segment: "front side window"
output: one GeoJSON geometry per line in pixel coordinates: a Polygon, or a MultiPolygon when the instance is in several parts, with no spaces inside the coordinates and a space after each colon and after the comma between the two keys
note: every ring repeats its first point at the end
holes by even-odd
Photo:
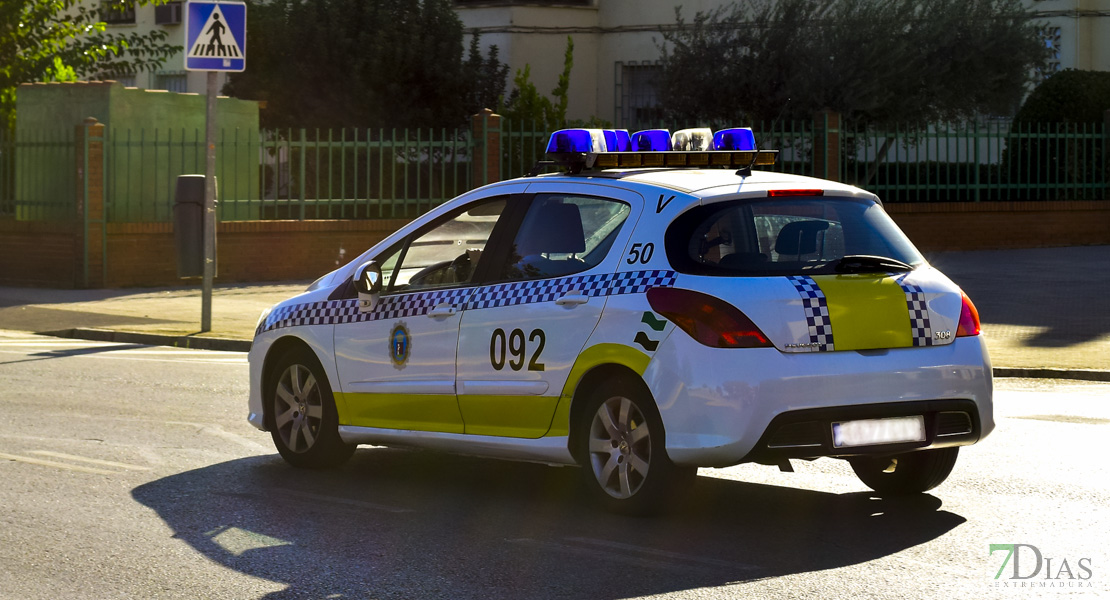
{"type": "Polygon", "coordinates": [[[386,251],[378,260],[383,272],[383,281],[387,283],[385,293],[397,293],[463,285],[472,281],[476,267],[496,223],[506,205],[506,198],[500,197],[470,205],[435,225],[430,229],[416,235],[386,251]]]}
{"type": "Polygon", "coordinates": [[[915,267],[925,260],[877,203],[849,198],[821,197],[787,197],[720,203],[696,208],[676,219],[666,234],[667,252],[673,266],[681,272],[709,275],[782,275],[835,273],[842,258],[853,256],[884,257],[915,267]]]}
{"type": "Polygon", "coordinates": [[[587,270],[599,264],[607,254],[630,211],[629,205],[612,199],[556,194],[539,194],[532,202],[514,239],[509,258],[500,276],[500,280],[538,279],[564,276],[587,270]]]}

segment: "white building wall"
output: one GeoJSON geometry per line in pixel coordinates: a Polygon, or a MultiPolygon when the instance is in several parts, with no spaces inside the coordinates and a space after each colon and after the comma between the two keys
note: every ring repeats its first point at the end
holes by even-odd
{"type": "MultiPolygon", "coordinates": [[[[680,6],[687,22],[699,11],[708,11],[733,3],[726,0],[595,0],[591,7],[549,5],[542,7],[525,2],[495,2],[482,6],[460,6],[457,10],[465,26],[482,32],[483,45],[497,44],[512,73],[526,64],[531,65],[533,82],[542,93],[554,88],[561,67],[566,35],[573,35],[576,45],[568,119],[585,119],[594,116],[620,124],[616,109],[619,105],[620,65],[649,64],[659,60],[662,29],[675,26],[675,6],[680,6]]],[[[1110,0],[1023,0],[1052,32],[1058,27],[1058,69],[1110,70],[1110,0]]]]}

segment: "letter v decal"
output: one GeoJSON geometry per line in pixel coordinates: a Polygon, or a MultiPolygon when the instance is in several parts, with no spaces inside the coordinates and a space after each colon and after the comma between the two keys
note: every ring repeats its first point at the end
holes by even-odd
{"type": "Polygon", "coordinates": [[[676,197],[673,195],[669,197],[664,200],[664,195],[661,193],[657,201],[657,214],[662,212],[662,210],[676,197]]]}

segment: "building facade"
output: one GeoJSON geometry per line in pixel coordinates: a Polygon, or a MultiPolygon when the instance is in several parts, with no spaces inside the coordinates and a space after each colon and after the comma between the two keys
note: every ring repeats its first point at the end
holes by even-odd
{"type": "MultiPolygon", "coordinates": [[[[542,93],[553,89],[562,70],[567,37],[574,39],[574,65],[571,78],[568,118],[585,119],[595,116],[626,128],[657,121],[659,113],[654,88],[662,41],[661,30],[675,26],[675,8],[680,6],[687,20],[700,11],[708,11],[732,3],[726,0],[455,0],[456,9],[466,29],[480,32],[483,46],[497,45],[512,74],[529,64],[532,81],[542,93]]],[[[1110,70],[1110,0],[1023,0],[1042,25],[1043,40],[1052,53],[1049,71],[1071,68],[1090,70],[1110,70]]],[[[168,43],[184,45],[184,2],[175,0],[160,6],[138,6],[132,11],[110,16],[107,24],[112,30],[134,29],[141,32],[160,27],[169,33],[168,43]]],[[[184,71],[181,55],[169,59],[159,71],[121,78],[125,85],[173,91],[205,93],[205,73],[184,71]]],[[[227,74],[219,74],[221,88],[227,74]]]]}
{"type": "MultiPolygon", "coordinates": [[[[126,33],[130,30],[140,34],[159,29],[166,31],[168,35],[165,43],[185,47],[185,1],[173,0],[160,5],[136,5],[129,11],[103,11],[102,16],[110,33],[126,33]]],[[[180,52],[165,61],[161,68],[152,72],[141,72],[116,77],[117,81],[129,87],[176,92],[206,94],[206,72],[186,71],[184,67],[184,53],[180,52]]],[[[221,71],[217,76],[217,89],[222,89],[228,75],[221,71]]]]}
{"type": "MultiPolygon", "coordinates": [[[[568,35],[574,39],[574,67],[572,72],[568,117],[575,120],[596,116],[628,129],[656,121],[658,113],[653,85],[663,40],[660,31],[675,25],[675,8],[681,6],[685,18],[690,21],[695,14],[733,3],[726,0],[456,0],[458,14],[467,28],[480,32],[483,45],[497,44],[512,73],[530,64],[532,80],[541,92],[555,88],[568,35]]],[[[1041,24],[1045,45],[1053,52],[1048,71],[1072,68],[1088,70],[1110,70],[1110,0],[1023,0],[1041,24]]]]}

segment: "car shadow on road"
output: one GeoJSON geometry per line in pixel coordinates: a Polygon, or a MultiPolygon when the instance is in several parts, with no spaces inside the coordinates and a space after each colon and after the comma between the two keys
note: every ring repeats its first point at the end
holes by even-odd
{"type": "Polygon", "coordinates": [[[276,456],[244,458],[166,477],[135,488],[133,498],[156,512],[181,540],[213,561],[240,572],[289,586],[267,598],[443,597],[448,598],[624,598],[703,588],[864,563],[930,541],[965,522],[965,518],[941,509],[941,501],[929,494],[901,500],[881,499],[866,493],[835,494],[699,476],[686,501],[664,515],[640,519],[599,511],[581,491],[578,470],[381,448],[363,448],[341,469],[311,472],[288,467],[276,456]]]}

